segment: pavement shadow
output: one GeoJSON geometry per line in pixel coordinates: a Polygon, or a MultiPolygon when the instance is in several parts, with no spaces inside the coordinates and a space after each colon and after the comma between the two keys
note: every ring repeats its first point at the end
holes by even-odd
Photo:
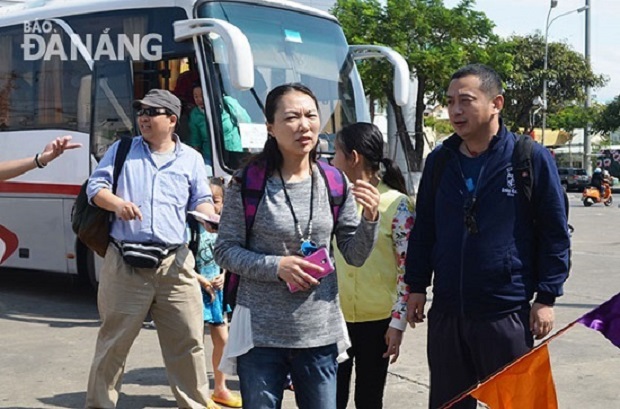
{"type": "MultiPolygon", "coordinates": [[[[135,409],[158,408],[171,408],[178,407],[175,400],[166,399],[159,395],[128,395],[121,392],[116,409],[135,409]]],[[[73,393],[59,394],[49,398],[39,398],[42,404],[71,409],[80,409],[84,407],[86,396],[86,392],[77,392],[73,393]]],[[[23,409],[15,407],[10,409],[23,409]]]]}
{"type": "MultiPolygon", "coordinates": [[[[151,367],[149,368],[139,368],[130,370],[125,373],[123,377],[123,384],[132,384],[146,386],[169,385],[164,367],[151,367]]],[[[236,391],[240,391],[240,385],[238,379],[227,377],[226,382],[229,389],[236,391]]],[[[212,391],[214,387],[214,376],[213,372],[208,372],[209,385],[210,390],[212,391]]],[[[210,359],[210,355],[206,358],[210,359]]]]}
{"type": "Polygon", "coordinates": [[[75,392],[71,393],[67,393],[57,394],[51,397],[39,398],[38,399],[40,402],[46,405],[51,405],[64,408],[80,409],[84,407],[86,396],[86,392],[75,392]]]}
{"type": "MultiPolygon", "coordinates": [[[[167,399],[159,395],[138,394],[134,395],[121,392],[116,409],[135,409],[158,408],[173,408],[177,406],[175,399],[167,399]]],[[[133,384],[143,386],[155,386],[168,385],[165,369],[162,367],[151,367],[131,370],[125,373],[123,380],[123,384],[133,384]]],[[[73,392],[57,394],[51,397],[38,398],[42,405],[73,409],[82,409],[86,400],[86,392],[73,392]]],[[[232,390],[239,391],[239,381],[230,378],[227,382],[228,387],[232,390]]],[[[23,407],[11,406],[9,407],[1,406],[0,409],[32,409],[32,407],[23,407]]],[[[213,390],[213,374],[209,372],[210,389],[213,390]]]]}
{"type": "Polygon", "coordinates": [[[126,371],[123,377],[123,384],[133,384],[145,386],[168,385],[168,381],[164,367],[152,367],[148,368],[139,368],[126,371]]]}
{"type": "Polygon", "coordinates": [[[78,277],[67,274],[44,273],[35,271],[0,268],[0,319],[37,323],[59,328],[86,327],[95,327],[99,325],[99,317],[97,309],[96,295],[93,289],[82,283],[78,277]]]}

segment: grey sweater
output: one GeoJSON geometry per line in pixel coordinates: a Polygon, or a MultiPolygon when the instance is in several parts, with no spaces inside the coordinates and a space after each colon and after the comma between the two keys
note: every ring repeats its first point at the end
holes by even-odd
{"type": "MultiPolygon", "coordinates": [[[[339,304],[336,272],[322,278],[320,285],[308,291],[289,292],[285,283],[278,278],[277,269],[281,257],[296,254],[300,247],[300,237],[296,230],[292,214],[285,197],[280,177],[276,174],[267,179],[265,193],[258,207],[248,247],[245,247],[246,235],[244,212],[240,185],[234,181],[226,193],[217,242],[214,251],[215,261],[223,268],[241,275],[236,304],[250,308],[253,342],[256,347],[307,348],[333,344],[343,339],[345,327],[339,304]]],[[[353,195],[347,190],[347,197],[340,211],[335,236],[338,247],[348,263],[360,267],[369,255],[375,243],[378,230],[378,222],[369,222],[359,216],[353,195]]],[[[315,180],[312,239],[318,246],[328,246],[333,261],[333,252],[331,248],[331,235],[333,224],[326,185],[315,164],[312,176],[315,180]]],[[[298,182],[287,183],[286,188],[303,233],[306,237],[310,208],[311,177],[298,182]]]]}

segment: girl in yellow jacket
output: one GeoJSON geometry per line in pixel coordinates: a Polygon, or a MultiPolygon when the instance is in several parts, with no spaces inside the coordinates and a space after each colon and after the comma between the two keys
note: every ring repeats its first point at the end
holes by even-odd
{"type": "Polygon", "coordinates": [[[344,172],[352,182],[361,179],[376,186],[380,194],[379,212],[380,216],[379,236],[375,248],[362,267],[354,267],[346,264],[339,252],[335,250],[340,301],[352,346],[347,352],[350,358],[339,365],[337,383],[337,409],[347,408],[352,370],[355,362],[356,373],[355,388],[355,408],[381,408],[389,360],[393,363],[397,360],[403,333],[406,327],[406,307],[409,288],[403,281],[408,237],[414,222],[413,204],[407,193],[404,178],[398,166],[390,159],[383,156],[384,148],[383,136],[375,125],[368,123],[357,123],[344,128],[336,136],[333,164],[344,172]]]}

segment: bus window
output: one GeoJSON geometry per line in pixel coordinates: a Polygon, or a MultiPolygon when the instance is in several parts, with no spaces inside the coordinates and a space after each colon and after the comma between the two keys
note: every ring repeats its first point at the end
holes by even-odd
{"type": "MultiPolygon", "coordinates": [[[[210,50],[209,61],[214,68],[210,73],[214,87],[214,99],[219,99],[215,108],[227,108],[226,99],[233,99],[249,116],[250,122],[238,121],[243,153],[224,148],[221,156],[226,168],[235,169],[242,156],[262,148],[267,136],[262,112],[266,94],[270,89],[287,82],[300,82],[312,89],[318,100],[321,119],[321,138],[332,142],[334,134],[344,126],[357,122],[356,101],[352,78],[358,75],[345,38],[338,24],[330,20],[282,9],[269,8],[238,2],[207,2],[200,5],[197,12],[198,17],[218,18],[229,22],[240,28],[247,37],[251,47],[255,66],[255,87],[244,91],[233,88],[228,77],[226,52],[224,42],[216,35],[208,35],[207,46],[210,50]]],[[[226,148],[226,134],[221,132],[219,143],[226,148]]],[[[223,131],[226,126],[222,122],[221,127],[223,131]]]]}
{"type": "Polygon", "coordinates": [[[187,17],[185,10],[175,7],[128,10],[105,11],[83,15],[75,15],[39,20],[37,24],[46,28],[28,36],[24,31],[24,24],[0,28],[0,131],[12,131],[42,129],[60,129],[87,133],[91,128],[98,130],[97,123],[91,124],[91,97],[109,105],[96,111],[94,119],[100,122],[105,120],[106,130],[97,131],[102,139],[92,143],[98,149],[93,153],[102,154],[108,139],[103,133],[136,131],[116,111],[108,98],[100,93],[94,97],[92,91],[93,82],[97,82],[98,91],[103,91],[104,82],[92,79],[96,63],[113,63],[126,60],[134,61],[140,81],[136,83],[135,92],[132,84],[122,91],[114,81],[120,80],[111,65],[105,69],[105,75],[111,75],[108,85],[117,87],[115,94],[129,96],[128,102],[137,97],[142,97],[149,89],[157,87],[169,89],[174,87],[172,73],[179,68],[168,63],[177,57],[193,54],[193,46],[191,42],[178,43],[173,40],[173,22],[187,17]],[[102,117],[112,112],[119,120],[113,126],[114,116],[102,117]]]}
{"type": "Polygon", "coordinates": [[[135,136],[135,128],[133,120],[133,113],[132,102],[134,98],[132,84],[131,61],[106,61],[95,63],[94,75],[96,81],[93,87],[93,100],[95,109],[92,115],[92,151],[97,159],[101,158],[111,144],[122,136],[135,136]]]}
{"type": "MultiPolygon", "coordinates": [[[[0,29],[0,131],[12,131],[28,129],[45,129],[54,128],[74,131],[83,130],[78,128],[78,95],[80,91],[81,79],[91,71],[82,58],[71,60],[57,57],[45,58],[25,58],[23,45],[24,41],[23,25],[0,29]]],[[[48,41],[51,35],[60,35],[63,42],[69,40],[66,33],[40,33],[42,41],[48,41]]]]}

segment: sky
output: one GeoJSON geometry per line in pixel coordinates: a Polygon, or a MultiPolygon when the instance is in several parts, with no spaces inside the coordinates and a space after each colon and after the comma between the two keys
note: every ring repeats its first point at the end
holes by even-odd
{"type": "MultiPolygon", "coordinates": [[[[590,52],[592,65],[595,73],[606,75],[609,80],[608,85],[603,88],[591,90],[593,99],[603,103],[608,102],[620,93],[620,13],[620,0],[590,0],[590,19],[591,23],[590,36],[590,52]]],[[[530,34],[538,31],[544,35],[550,0],[477,0],[474,9],[484,12],[495,24],[494,32],[504,38],[513,34],[521,35],[530,34]]],[[[575,51],[585,54],[585,12],[579,13],[575,12],[559,18],[550,25],[548,37],[549,42],[564,42],[570,45],[575,51]]],[[[552,10],[550,20],[559,15],[585,6],[587,0],[558,0],[558,5],[552,10]]],[[[446,7],[453,7],[458,4],[460,0],[443,0],[446,7]]]]}

